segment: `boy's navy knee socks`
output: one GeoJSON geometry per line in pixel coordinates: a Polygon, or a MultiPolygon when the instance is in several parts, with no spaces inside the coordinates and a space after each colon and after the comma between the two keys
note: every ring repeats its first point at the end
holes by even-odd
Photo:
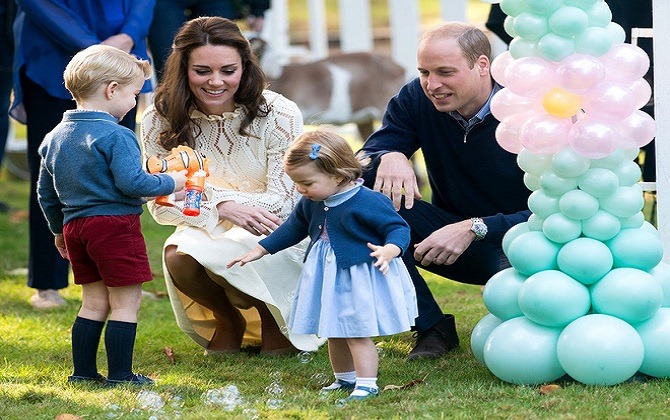
{"type": "Polygon", "coordinates": [[[133,354],[137,327],[137,323],[109,320],[105,332],[105,342],[108,364],[108,379],[115,380],[125,380],[133,375],[132,368],[133,354]]]}
{"type": "Polygon", "coordinates": [[[97,363],[97,352],[104,323],[103,321],[98,321],[77,317],[72,327],[71,338],[72,336],[72,351],[74,371],[73,376],[78,376],[88,378],[94,378],[98,376],[97,363]]]}

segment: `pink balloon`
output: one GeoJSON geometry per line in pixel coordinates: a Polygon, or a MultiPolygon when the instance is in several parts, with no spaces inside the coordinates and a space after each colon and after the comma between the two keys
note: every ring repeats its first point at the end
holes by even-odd
{"type": "Polygon", "coordinates": [[[650,64],[650,60],[646,53],[640,48],[631,44],[625,43],[614,45],[609,52],[601,57],[606,69],[606,79],[609,80],[629,83],[644,76],[649,69],[650,64]]]}
{"type": "Polygon", "coordinates": [[[498,143],[503,149],[511,153],[518,154],[523,148],[519,135],[522,127],[532,116],[536,115],[536,113],[532,111],[513,115],[501,121],[496,129],[495,135],[498,143]]]}
{"type": "Polygon", "coordinates": [[[561,60],[556,71],[558,82],[565,88],[576,93],[581,93],[593,88],[605,78],[605,68],[600,59],[586,54],[573,54],[561,60]]]}
{"type": "Polygon", "coordinates": [[[592,159],[599,159],[607,156],[616,150],[619,140],[619,132],[611,123],[588,116],[585,116],[574,124],[569,132],[568,139],[569,144],[576,152],[585,157],[592,159]]]}
{"type": "Polygon", "coordinates": [[[635,96],[636,100],[636,108],[638,109],[643,107],[647,105],[651,99],[652,93],[652,89],[650,85],[644,78],[640,78],[633,82],[629,87],[635,96]]]}
{"type": "Polygon", "coordinates": [[[497,56],[492,62],[490,71],[493,78],[500,84],[504,86],[506,85],[505,79],[504,75],[506,70],[510,63],[514,61],[514,58],[509,51],[504,51],[497,56]]]}
{"type": "Polygon", "coordinates": [[[522,57],[512,62],[507,68],[505,72],[506,87],[516,94],[521,96],[532,97],[541,93],[556,85],[556,66],[550,61],[537,57],[522,57]]]}
{"type": "Polygon", "coordinates": [[[655,120],[648,114],[640,110],[637,110],[627,118],[621,121],[616,123],[620,137],[620,147],[625,148],[634,148],[641,147],[652,141],[655,136],[656,128],[655,120]]]}
{"type": "Polygon", "coordinates": [[[520,133],[521,142],[525,148],[537,154],[542,155],[552,154],[557,152],[568,145],[568,135],[572,125],[569,120],[546,114],[542,114],[531,117],[523,126],[520,133]]]}
{"type": "Polygon", "coordinates": [[[535,111],[540,112],[538,101],[533,99],[517,95],[506,88],[504,88],[494,95],[491,101],[490,108],[492,113],[498,121],[502,121],[513,115],[530,111],[535,111]]]}
{"type": "Polygon", "coordinates": [[[637,98],[631,90],[617,83],[604,81],[593,89],[583,94],[583,108],[586,113],[595,117],[611,120],[620,120],[627,117],[636,110],[637,98]]]}

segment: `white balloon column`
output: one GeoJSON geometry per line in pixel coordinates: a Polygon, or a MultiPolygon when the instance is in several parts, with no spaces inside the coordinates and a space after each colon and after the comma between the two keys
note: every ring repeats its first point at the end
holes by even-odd
{"type": "Polygon", "coordinates": [[[489,313],[478,322],[471,335],[471,347],[477,360],[503,381],[521,384],[552,382],[566,374],[584,384],[613,385],[627,380],[639,372],[655,377],[670,378],[670,266],[662,262],[663,251],[657,230],[643,217],[644,195],[638,184],[640,169],[634,161],[640,148],[652,140],[655,133],[655,120],[639,109],[651,99],[651,88],[643,78],[649,67],[649,57],[638,47],[624,43],[624,30],[611,20],[611,12],[604,0],[501,0],[500,6],[507,15],[504,28],[514,38],[508,50],[492,61],[492,76],[505,87],[492,100],[491,111],[501,121],[495,135],[502,148],[516,154],[526,185],[532,192],[527,203],[532,213],[528,221],[512,228],[503,238],[503,249],[512,266],[491,277],[483,290],[483,301],[489,313]]]}

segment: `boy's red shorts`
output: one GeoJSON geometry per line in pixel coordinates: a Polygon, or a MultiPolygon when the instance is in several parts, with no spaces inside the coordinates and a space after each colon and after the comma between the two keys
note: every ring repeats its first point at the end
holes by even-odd
{"type": "Polygon", "coordinates": [[[148,259],[145,242],[141,230],[140,215],[123,215],[121,216],[98,216],[84,217],[70,221],[64,225],[63,233],[66,247],[74,275],[74,284],[87,284],[102,280],[104,285],[110,287],[115,287],[135,285],[152,280],[152,276],[148,259]]]}

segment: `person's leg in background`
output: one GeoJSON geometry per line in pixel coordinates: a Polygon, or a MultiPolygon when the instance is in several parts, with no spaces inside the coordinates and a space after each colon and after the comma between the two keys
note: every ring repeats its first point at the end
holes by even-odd
{"type": "Polygon", "coordinates": [[[45,135],[49,132],[61,121],[63,114],[66,110],[75,108],[75,102],[71,100],[66,100],[53,97],[42,88],[21,73],[21,80],[24,96],[24,103],[27,115],[27,155],[30,174],[29,225],[29,245],[28,286],[37,290],[31,298],[31,304],[37,309],[47,309],[64,305],[65,301],[57,291],[68,286],[69,262],[61,257],[54,244],[54,238],[43,215],[37,199],[36,187],[40,166],[40,160],[38,149],[45,135]]]}
{"type": "MultiPolygon", "coordinates": [[[[13,72],[12,68],[13,64],[13,51],[12,24],[14,12],[10,7],[13,7],[13,2],[6,1],[4,7],[0,8],[0,168],[2,165],[7,140],[9,125],[9,119],[8,112],[13,81],[12,80],[13,72]]],[[[8,204],[0,201],[0,213],[8,212],[9,208],[8,204]]]]}

